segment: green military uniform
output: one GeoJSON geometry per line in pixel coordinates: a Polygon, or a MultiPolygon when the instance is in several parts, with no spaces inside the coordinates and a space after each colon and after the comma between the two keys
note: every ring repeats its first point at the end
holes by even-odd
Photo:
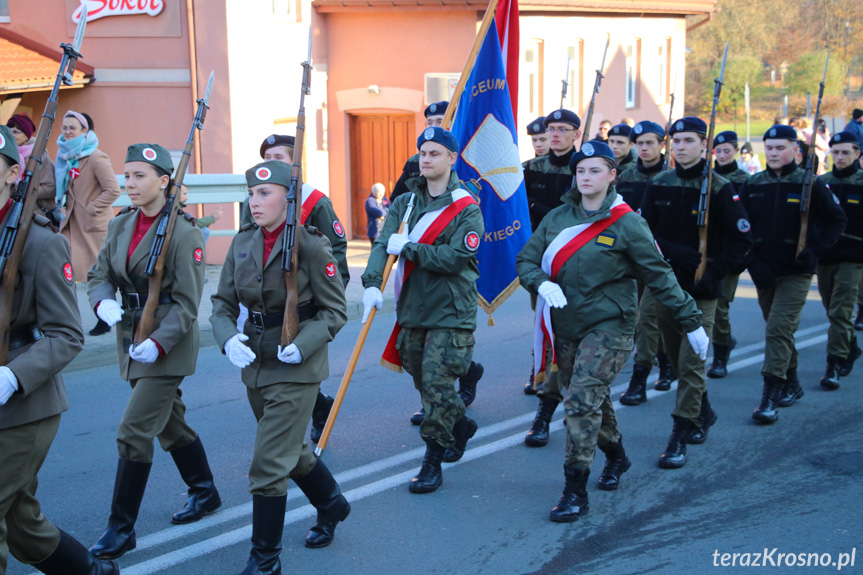
{"type": "MultiPolygon", "coordinates": [[[[397,313],[398,323],[401,327],[397,345],[404,369],[413,377],[414,384],[421,396],[425,417],[420,427],[420,435],[426,443],[433,442],[444,448],[454,446],[453,427],[464,415],[465,408],[453,385],[456,378],[466,375],[471,363],[476,325],[477,295],[476,281],[479,274],[475,255],[477,247],[468,247],[466,240],[469,233],[484,235],[484,225],[479,206],[474,204],[463,209],[431,245],[411,242],[405,245],[400,256],[416,265],[403,287],[398,300],[397,313]]],[[[372,249],[362,281],[364,287],[381,287],[384,264],[387,259],[387,244],[391,235],[396,233],[412,195],[404,194],[393,202],[383,228],[372,249]]],[[[459,177],[452,171],[446,192],[435,198],[428,195],[426,180],[421,176],[408,181],[407,186],[415,199],[415,206],[406,225],[410,230],[424,214],[445,208],[453,202],[451,192],[460,189],[459,177]]]]}

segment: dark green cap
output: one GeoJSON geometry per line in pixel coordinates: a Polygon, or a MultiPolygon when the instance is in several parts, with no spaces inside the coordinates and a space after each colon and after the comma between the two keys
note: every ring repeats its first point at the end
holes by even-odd
{"type": "Polygon", "coordinates": [[[173,162],[167,149],[157,144],[141,143],[128,146],[125,163],[140,161],[149,163],[158,168],[169,175],[173,173],[174,169],[173,162]]]}
{"type": "Polygon", "coordinates": [[[256,165],[245,172],[247,186],[250,188],[257,185],[267,183],[279,184],[287,188],[291,186],[291,174],[292,170],[290,165],[280,161],[266,161],[256,165]]]}
{"type": "Polygon", "coordinates": [[[19,152],[16,140],[10,128],[5,125],[0,125],[0,154],[8,158],[12,164],[16,165],[19,164],[19,152]]]}

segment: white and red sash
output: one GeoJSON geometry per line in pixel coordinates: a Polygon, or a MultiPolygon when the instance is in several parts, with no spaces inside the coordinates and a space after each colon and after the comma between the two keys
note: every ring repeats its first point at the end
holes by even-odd
{"type": "Polygon", "coordinates": [[[306,221],[314,207],[321,198],[326,196],[324,193],[316,189],[309,184],[303,182],[301,197],[302,201],[301,218],[300,225],[305,225],[306,221]]]}
{"type": "MultiPolygon", "coordinates": [[[[452,203],[440,209],[423,214],[408,234],[409,240],[414,243],[433,244],[438,237],[442,233],[458,214],[468,206],[477,203],[470,193],[462,189],[451,191],[452,203]]],[[[401,328],[396,318],[396,323],[382,356],[381,363],[386,367],[398,372],[402,372],[402,363],[396,344],[401,328]]],[[[415,267],[414,263],[401,256],[398,260],[394,283],[396,307],[403,286],[415,267]]]]}
{"type": "MultiPolygon", "coordinates": [[[[562,266],[581,248],[595,238],[625,214],[633,211],[618,194],[610,210],[611,216],[597,222],[580,224],[563,230],[547,247],[542,256],[541,268],[554,282],[562,266]]],[[[542,382],[546,379],[546,356],[550,347],[552,358],[551,371],[557,370],[553,331],[549,306],[543,297],[539,296],[537,300],[535,324],[534,343],[535,381],[542,382]]]]}

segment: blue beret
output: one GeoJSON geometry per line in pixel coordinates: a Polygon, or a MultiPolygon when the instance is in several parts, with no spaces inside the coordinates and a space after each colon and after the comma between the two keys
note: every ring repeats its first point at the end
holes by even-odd
{"type": "Polygon", "coordinates": [[[459,152],[459,144],[456,138],[452,132],[439,127],[428,127],[422,132],[417,141],[417,149],[419,150],[425,142],[435,142],[440,144],[452,152],[459,152]]]}
{"type": "Polygon", "coordinates": [[[16,140],[10,128],[5,125],[0,125],[0,155],[2,155],[9,159],[11,165],[15,165],[19,164],[19,153],[16,140]]]}
{"type": "Polygon", "coordinates": [[[738,136],[736,132],[732,131],[723,131],[714,138],[713,145],[714,148],[721,144],[737,144],[738,140],[738,136]]]}
{"type": "Polygon", "coordinates": [[[686,132],[694,132],[705,136],[707,132],[707,126],[704,121],[697,117],[684,117],[672,123],[668,134],[672,136],[677,133],[686,132]]]}
{"type": "Polygon", "coordinates": [[[619,124],[612,127],[609,131],[608,136],[613,136],[630,137],[632,130],[632,128],[626,124],[619,124]]]}
{"type": "Polygon", "coordinates": [[[544,116],[540,116],[532,122],[527,126],[527,134],[531,136],[533,135],[537,135],[546,133],[545,118],[544,116]]]}
{"type": "Polygon", "coordinates": [[[652,133],[658,136],[661,142],[665,137],[665,131],[663,127],[656,123],[651,121],[641,121],[633,127],[629,138],[634,142],[642,135],[652,133]]]}
{"type": "Polygon", "coordinates": [[[782,139],[789,140],[796,143],[798,139],[798,136],[796,130],[790,126],[777,124],[773,126],[764,134],[763,138],[764,142],[768,139],[782,139]]]}
{"type": "Polygon", "coordinates": [[[831,138],[829,143],[830,145],[846,143],[856,144],[859,146],[860,143],[855,135],[850,132],[843,131],[837,133],[833,136],[831,138]]]}
{"type": "Polygon", "coordinates": [[[283,162],[274,160],[259,163],[245,172],[246,181],[249,188],[260,184],[269,183],[278,184],[283,186],[289,188],[291,184],[292,174],[292,166],[283,162]]]}
{"type": "Polygon", "coordinates": [[[544,122],[546,127],[551,123],[564,123],[572,125],[577,129],[580,127],[581,123],[579,116],[575,113],[569,110],[561,109],[553,112],[546,116],[544,122]]]}
{"type": "Polygon", "coordinates": [[[445,115],[448,105],[449,101],[441,101],[434,103],[430,104],[424,111],[424,116],[427,118],[431,116],[445,115]]]}
{"type": "Polygon", "coordinates": [[[267,150],[273,147],[280,146],[285,146],[293,149],[295,145],[295,136],[272,134],[263,141],[260,147],[260,155],[263,160],[266,150],[267,150]]]}
{"type": "Polygon", "coordinates": [[[590,158],[598,157],[605,158],[611,161],[614,166],[616,166],[615,156],[608,145],[597,140],[591,140],[583,145],[580,150],[571,157],[569,165],[572,172],[575,173],[577,165],[583,160],[590,158]]]}

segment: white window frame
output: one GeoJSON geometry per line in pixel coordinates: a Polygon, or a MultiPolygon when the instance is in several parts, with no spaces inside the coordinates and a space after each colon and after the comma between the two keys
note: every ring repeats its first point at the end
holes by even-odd
{"type": "Polygon", "coordinates": [[[542,40],[538,39],[525,40],[521,53],[520,79],[519,86],[523,86],[524,92],[519,95],[519,102],[523,102],[524,106],[521,111],[532,117],[543,115],[543,107],[541,83],[542,53],[542,40]],[[532,63],[527,61],[527,55],[532,51],[534,55],[532,63]]]}
{"type": "Polygon", "coordinates": [[[425,105],[442,101],[451,101],[454,92],[460,78],[460,73],[426,73],[424,76],[424,93],[425,105]],[[443,82],[447,87],[442,91],[438,89],[433,90],[432,85],[440,87],[443,82]]]}
{"type": "Polygon", "coordinates": [[[626,45],[625,54],[625,107],[628,109],[637,107],[638,77],[638,55],[640,39],[635,39],[626,45]]]}
{"type": "Polygon", "coordinates": [[[9,4],[8,0],[0,0],[0,23],[11,23],[9,4]]]}
{"type": "Polygon", "coordinates": [[[582,92],[582,72],[581,61],[583,41],[579,39],[574,41],[572,45],[567,48],[567,57],[571,58],[569,68],[569,75],[567,79],[569,83],[567,100],[564,104],[568,109],[578,111],[581,105],[580,96],[582,92]]]}

